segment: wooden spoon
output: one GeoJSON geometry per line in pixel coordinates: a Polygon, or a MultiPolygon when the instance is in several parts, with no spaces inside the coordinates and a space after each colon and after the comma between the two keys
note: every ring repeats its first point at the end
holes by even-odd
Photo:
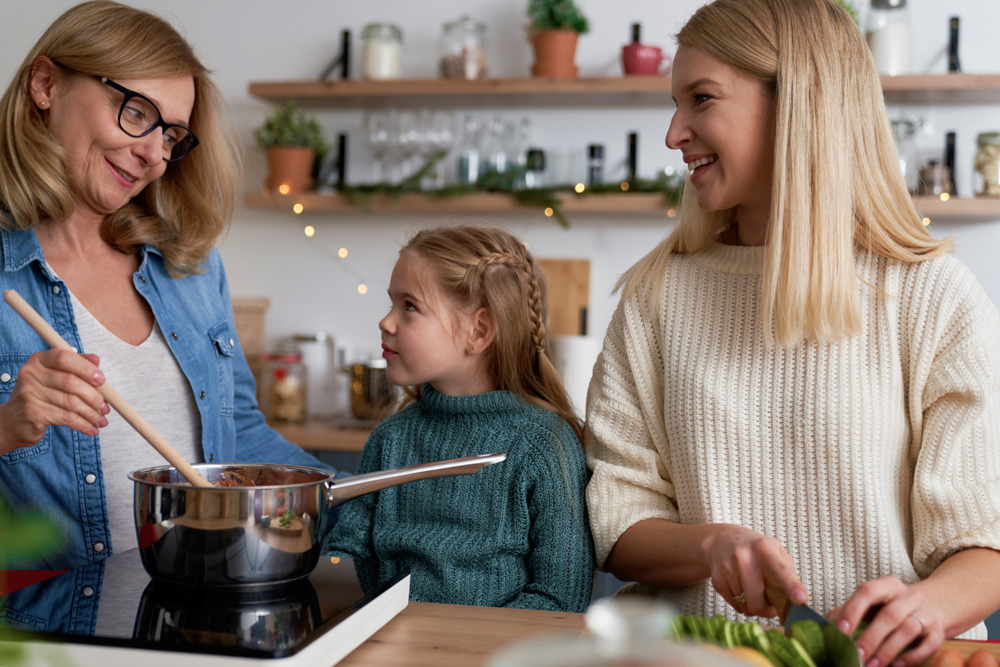
{"type": "MultiPolygon", "coordinates": [[[[174,467],[194,486],[212,488],[214,487],[189,463],[115,390],[106,382],[97,388],[107,403],[111,406],[174,467]]],[[[76,353],[77,351],[71,346],[14,290],[4,290],[4,299],[32,328],[50,347],[76,353]]]]}

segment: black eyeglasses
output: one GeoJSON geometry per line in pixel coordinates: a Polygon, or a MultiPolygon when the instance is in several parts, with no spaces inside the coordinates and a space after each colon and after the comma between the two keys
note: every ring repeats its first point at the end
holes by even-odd
{"type": "Polygon", "coordinates": [[[124,87],[105,77],[100,77],[100,81],[124,95],[118,117],[118,124],[123,131],[130,136],[138,138],[148,135],[157,128],[163,128],[163,153],[165,161],[174,162],[183,158],[200,142],[191,130],[183,126],[164,122],[156,105],[143,95],[124,87]]]}

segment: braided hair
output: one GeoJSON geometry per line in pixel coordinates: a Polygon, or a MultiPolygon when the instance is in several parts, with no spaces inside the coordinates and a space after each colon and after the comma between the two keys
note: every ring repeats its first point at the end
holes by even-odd
{"type": "Polygon", "coordinates": [[[411,253],[419,254],[433,266],[438,289],[460,307],[471,311],[486,308],[496,324],[496,336],[485,352],[485,370],[496,388],[512,392],[530,404],[557,413],[568,422],[582,440],[582,425],[572,408],[564,387],[547,354],[547,308],[544,276],[525,245],[510,233],[497,228],[458,226],[423,230],[414,235],[400,251],[401,256],[411,253]]]}

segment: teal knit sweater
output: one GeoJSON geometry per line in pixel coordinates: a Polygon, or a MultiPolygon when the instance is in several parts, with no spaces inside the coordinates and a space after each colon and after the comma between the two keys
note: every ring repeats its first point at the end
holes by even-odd
{"type": "Polygon", "coordinates": [[[411,570],[410,600],[430,602],[580,612],[585,611],[591,596],[595,566],[584,493],[589,476],[581,446],[571,427],[557,414],[531,406],[505,390],[460,397],[443,395],[424,385],[424,398],[379,424],[365,445],[357,473],[495,452],[507,453],[507,460],[471,474],[420,480],[365,495],[346,503],[327,543],[326,554],[354,557],[363,589],[368,592],[407,567],[411,570]]]}

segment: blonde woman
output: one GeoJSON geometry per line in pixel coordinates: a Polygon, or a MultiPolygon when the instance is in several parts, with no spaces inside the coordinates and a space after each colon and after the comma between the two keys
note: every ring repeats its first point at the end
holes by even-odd
{"type": "Polygon", "coordinates": [[[952,243],[933,239],[923,228],[900,175],[876,69],[862,35],[846,13],[830,0],[718,0],[699,9],[680,32],[671,85],[677,105],[665,142],[683,153],[689,172],[679,227],[622,278],[623,298],[612,320],[589,392],[585,440],[592,476],[587,496],[599,566],[619,577],[655,587],[684,613],[775,616],[764,592],[765,582],[777,583],[795,602],[807,602],[850,632],[870,620],[857,642],[868,665],[919,665],[949,636],[986,637],[982,621],[1000,605],[1000,323],[996,309],[968,270],[948,255],[952,243]]]}
{"type": "Polygon", "coordinates": [[[61,523],[67,545],[57,557],[31,567],[75,568],[137,546],[129,471],[165,462],[105,405],[96,387],[106,379],[191,462],[263,461],[320,464],[268,428],[254,400],[254,383],[238,342],[225,273],[214,244],[229,222],[240,180],[239,155],[225,124],[223,99],[187,43],[169,24],[151,14],[105,0],[77,5],[54,22],[27,56],[0,103],[0,289],[16,289],[80,354],[50,350],[12,310],[0,304],[0,489],[14,508],[40,508],[61,523]]]}

